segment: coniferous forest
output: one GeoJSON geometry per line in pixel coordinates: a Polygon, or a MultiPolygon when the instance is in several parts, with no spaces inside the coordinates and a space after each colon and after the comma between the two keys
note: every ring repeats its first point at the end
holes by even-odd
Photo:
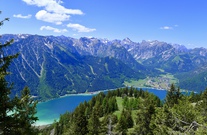
{"type": "Polygon", "coordinates": [[[122,88],[111,91],[109,90],[107,94],[101,93],[94,97],[88,102],[81,103],[73,112],[67,112],[60,116],[60,120],[57,122],[55,122],[50,126],[41,131],[41,134],[46,135],[53,131],[54,131],[56,135],[84,135],[115,134],[120,135],[118,134],[126,135],[124,134],[135,135],[176,135],[181,134],[185,135],[187,134],[192,135],[190,134],[202,135],[207,134],[207,121],[206,117],[207,109],[206,105],[207,101],[207,89],[202,93],[198,94],[190,93],[181,93],[179,89],[172,84],[170,89],[167,93],[167,95],[164,101],[162,101],[155,95],[141,89],[139,90],[133,87],[129,88],[122,88]]]}

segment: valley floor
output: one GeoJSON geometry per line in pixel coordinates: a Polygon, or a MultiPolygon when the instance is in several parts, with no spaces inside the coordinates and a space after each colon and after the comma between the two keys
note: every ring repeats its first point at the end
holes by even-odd
{"type": "Polygon", "coordinates": [[[149,87],[158,89],[163,90],[169,90],[170,86],[173,82],[173,84],[178,84],[179,80],[173,76],[174,75],[167,73],[169,74],[164,74],[157,77],[148,77],[144,79],[135,80],[131,80],[128,82],[124,82],[125,87],[126,86],[141,87],[149,87]]]}

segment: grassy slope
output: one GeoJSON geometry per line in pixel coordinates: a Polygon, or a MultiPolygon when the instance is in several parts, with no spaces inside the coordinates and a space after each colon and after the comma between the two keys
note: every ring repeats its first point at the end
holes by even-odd
{"type": "MultiPolygon", "coordinates": [[[[123,101],[122,97],[116,97],[118,108],[119,110],[114,112],[113,114],[117,115],[118,119],[120,118],[121,114],[122,111],[124,107],[123,106],[123,101]]],[[[135,122],[137,111],[137,110],[133,110],[132,113],[132,117],[135,122]]],[[[129,130],[128,128],[128,133],[129,133],[134,130],[134,128],[130,128],[129,130]]],[[[135,126],[135,123],[134,124],[135,126]]]]}

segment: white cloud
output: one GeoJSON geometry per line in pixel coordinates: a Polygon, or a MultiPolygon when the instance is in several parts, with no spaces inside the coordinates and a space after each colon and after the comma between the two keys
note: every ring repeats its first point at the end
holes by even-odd
{"type": "Polygon", "coordinates": [[[168,26],[164,26],[159,29],[168,30],[172,30],[174,28],[172,27],[168,26]]]}
{"type": "Polygon", "coordinates": [[[43,26],[39,29],[42,30],[48,30],[52,31],[56,33],[63,33],[68,32],[67,29],[60,29],[54,28],[50,26],[43,26]]]}
{"type": "Polygon", "coordinates": [[[64,7],[61,5],[59,4],[64,3],[60,0],[21,0],[27,3],[29,5],[34,5],[40,7],[45,7],[46,10],[50,12],[61,13],[67,14],[71,14],[75,15],[76,14],[81,15],[84,13],[81,10],[77,9],[68,9],[64,7]]]}
{"type": "Polygon", "coordinates": [[[96,29],[88,28],[84,26],[79,24],[74,24],[70,23],[66,26],[70,28],[71,28],[76,31],[81,32],[91,32],[96,31],[96,29]]]}
{"type": "Polygon", "coordinates": [[[55,0],[21,0],[24,2],[28,4],[29,5],[35,5],[39,7],[45,6],[51,3],[55,3],[59,4],[60,3],[55,0]]]}
{"type": "Polygon", "coordinates": [[[80,10],[76,9],[68,9],[56,3],[51,3],[46,6],[46,10],[50,12],[60,13],[63,14],[61,13],[66,14],[81,15],[84,13],[80,10]]]}
{"type": "Polygon", "coordinates": [[[44,10],[40,10],[39,13],[38,11],[36,15],[35,15],[38,20],[41,20],[47,22],[54,23],[58,25],[62,24],[63,21],[69,20],[70,16],[71,15],[65,14],[51,13],[44,10]]]}
{"type": "Polygon", "coordinates": [[[71,14],[72,15],[83,15],[83,12],[81,10],[77,9],[70,9],[63,7],[65,6],[59,5],[63,3],[61,0],[21,0],[23,1],[29,5],[34,5],[39,7],[43,7],[44,9],[45,10],[41,10],[36,14],[36,18],[40,20],[57,24],[62,24],[62,22],[68,20],[71,14]],[[49,18],[49,21],[46,20],[49,18]]]}
{"type": "Polygon", "coordinates": [[[29,15],[24,16],[20,14],[16,14],[18,15],[14,14],[13,17],[17,18],[28,19],[32,17],[32,15],[28,14],[29,15]]]}

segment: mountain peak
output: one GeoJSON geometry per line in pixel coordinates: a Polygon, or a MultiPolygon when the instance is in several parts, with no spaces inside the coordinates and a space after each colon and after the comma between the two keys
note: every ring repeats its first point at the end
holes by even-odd
{"type": "Polygon", "coordinates": [[[176,49],[182,52],[187,52],[188,50],[184,45],[176,44],[171,45],[176,49]]]}
{"type": "Polygon", "coordinates": [[[132,42],[128,37],[124,39],[121,41],[125,44],[133,43],[132,42]]]}

